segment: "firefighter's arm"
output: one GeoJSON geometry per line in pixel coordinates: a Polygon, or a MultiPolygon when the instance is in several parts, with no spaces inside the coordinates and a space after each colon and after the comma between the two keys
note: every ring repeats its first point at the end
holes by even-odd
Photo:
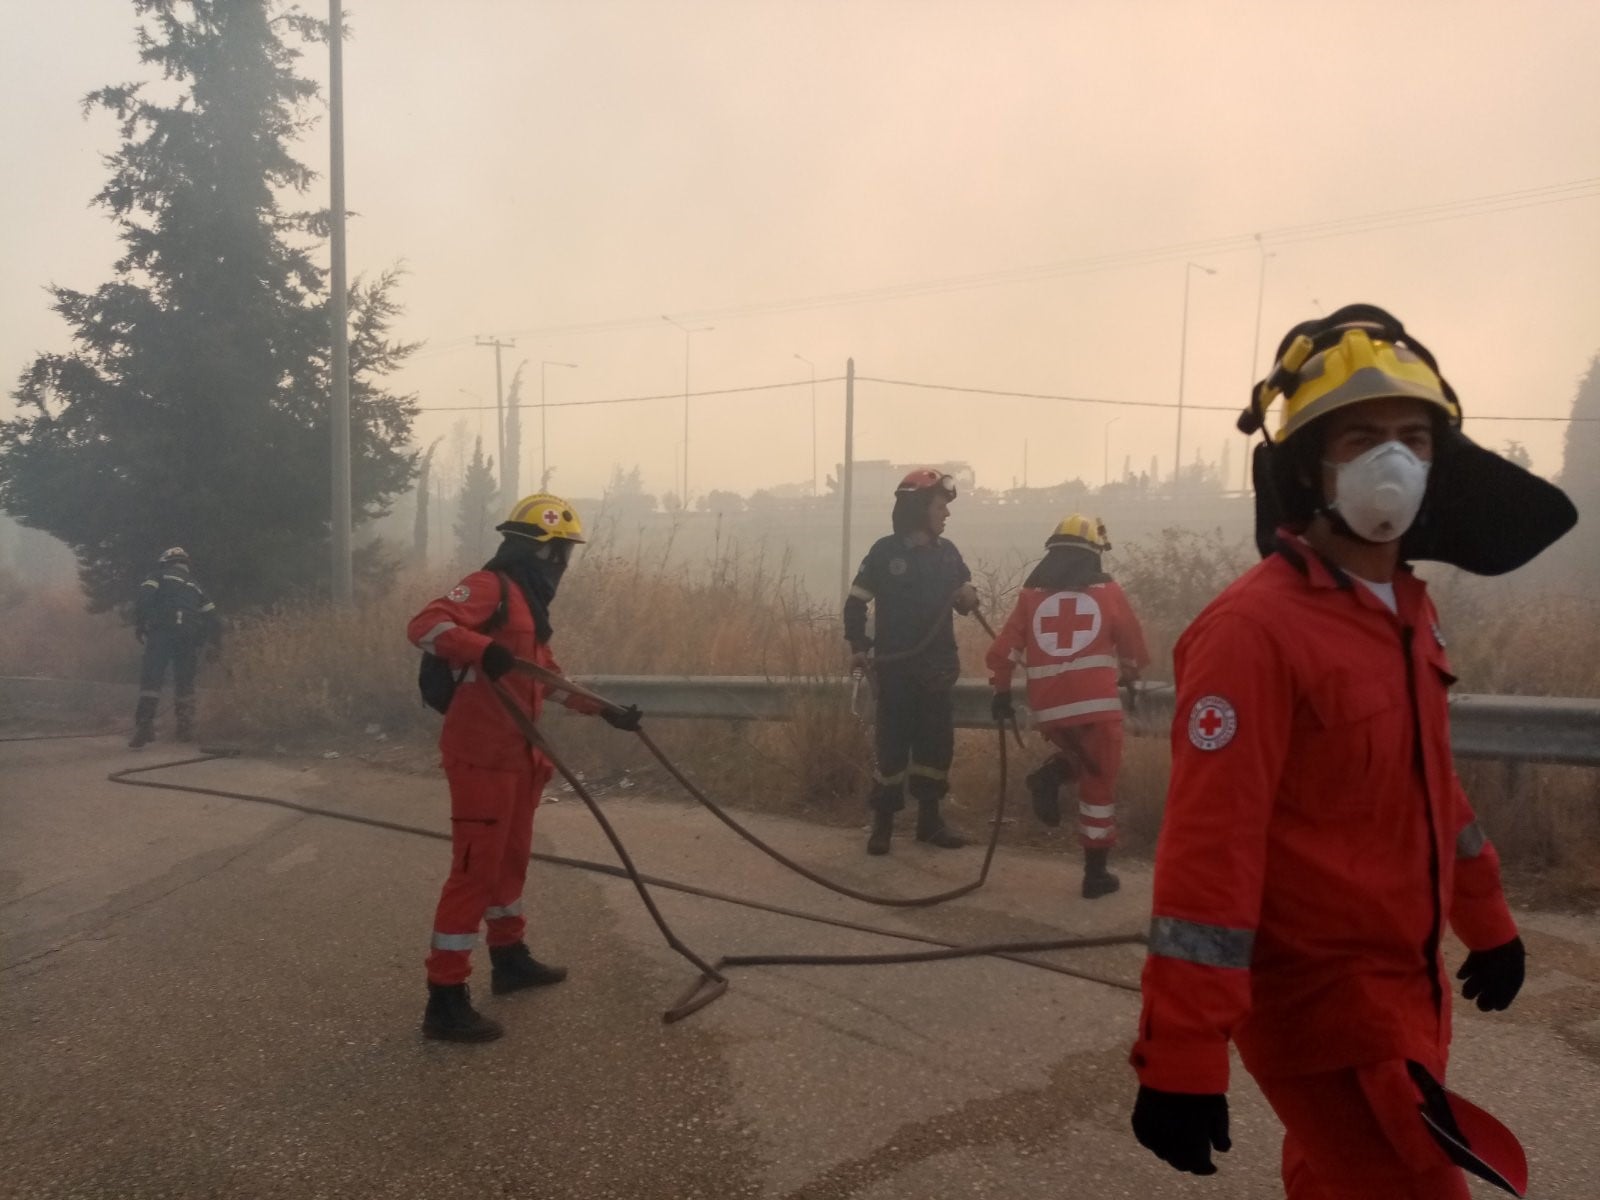
{"type": "Polygon", "coordinates": [[[1113,639],[1124,677],[1137,678],[1139,673],[1150,664],[1151,658],[1142,626],[1120,586],[1113,583],[1117,598],[1113,639]]]}
{"type": "Polygon", "coordinates": [[[1227,1090],[1228,1042],[1250,1006],[1250,969],[1261,904],[1268,826],[1285,762],[1294,711],[1293,675],[1280,647],[1262,627],[1244,617],[1223,613],[1200,621],[1182,638],[1176,656],[1177,699],[1172,731],[1173,767],[1156,860],[1149,951],[1142,978],[1144,1002],[1132,1061],[1144,1086],[1167,1092],[1217,1094],[1227,1090]]]}
{"type": "Polygon", "coordinates": [[[145,578],[139,587],[134,606],[134,620],[135,630],[141,640],[148,629],[159,593],[160,583],[156,577],[145,578]]]}
{"type": "Polygon", "coordinates": [[[1451,927],[1469,950],[1485,950],[1500,946],[1517,937],[1517,928],[1503,893],[1498,852],[1479,825],[1458,778],[1453,780],[1457,832],[1454,844],[1454,884],[1449,916],[1451,927]]]}
{"type": "Polygon", "coordinates": [[[873,642],[866,632],[867,618],[867,605],[874,601],[876,593],[875,580],[876,571],[873,553],[869,551],[860,566],[844,603],[843,614],[844,636],[853,651],[857,654],[864,654],[872,648],[873,642]]]}
{"type": "Polygon", "coordinates": [[[430,602],[408,623],[407,638],[418,648],[441,657],[457,668],[481,663],[484,652],[494,643],[492,638],[477,630],[491,618],[499,603],[499,586],[492,572],[480,571],[466,577],[445,595],[430,602]]]}
{"type": "Polygon", "coordinates": [[[990,673],[989,683],[996,693],[1006,692],[1010,689],[1015,665],[1020,658],[1025,641],[1027,617],[1022,597],[1019,593],[1017,603],[986,653],[985,663],[990,673]]]}

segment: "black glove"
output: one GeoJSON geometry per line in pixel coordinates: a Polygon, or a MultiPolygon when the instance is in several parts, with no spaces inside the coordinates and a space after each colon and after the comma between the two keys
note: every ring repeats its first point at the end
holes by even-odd
{"type": "Polygon", "coordinates": [[[605,708],[600,714],[603,719],[614,728],[628,732],[636,732],[640,727],[642,716],[641,710],[635,705],[629,705],[623,708],[605,708]]]}
{"type": "Polygon", "coordinates": [[[1509,1007],[1520,990],[1525,978],[1525,948],[1519,936],[1493,949],[1471,951],[1457,973],[1457,978],[1465,981],[1462,990],[1463,999],[1476,1001],[1479,1011],[1500,1011],[1509,1007]]]}
{"type": "Polygon", "coordinates": [[[997,724],[1015,720],[1015,709],[1010,691],[994,693],[991,702],[991,717],[997,724]]]}
{"type": "Polygon", "coordinates": [[[1193,1094],[1168,1092],[1140,1086],[1132,1115],[1132,1127],[1138,1142],[1177,1170],[1200,1175],[1214,1174],[1217,1169],[1211,1158],[1212,1147],[1223,1153],[1232,1148],[1228,1133],[1228,1109],[1226,1096],[1222,1094],[1193,1094]]]}
{"type": "Polygon", "coordinates": [[[484,650],[480,658],[480,666],[487,678],[492,681],[497,680],[511,670],[515,663],[515,657],[503,644],[491,642],[484,650]]]}

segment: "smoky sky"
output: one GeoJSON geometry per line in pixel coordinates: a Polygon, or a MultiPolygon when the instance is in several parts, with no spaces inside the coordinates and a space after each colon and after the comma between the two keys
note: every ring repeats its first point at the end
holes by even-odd
{"type": "MultiPolygon", "coordinates": [[[[431,410],[493,401],[494,359],[473,336],[516,337],[505,372],[527,359],[525,401],[538,403],[542,360],[579,364],[544,370],[551,404],[684,390],[686,337],[660,316],[716,328],[691,335],[689,374],[694,391],[788,382],[840,375],[848,355],[866,377],[1171,405],[1184,375],[1183,456],[1243,460],[1231,413],[1288,324],[1358,299],[1388,306],[1430,345],[1465,402],[1469,431],[1486,443],[1525,442],[1542,472],[1559,470],[1562,424],[1473,421],[1478,416],[1563,416],[1600,336],[1600,110],[1593,97],[1600,6],[1575,3],[1054,3],[858,0],[529,3],[522,0],[351,0],[346,66],[351,271],[405,264],[400,335],[428,342],[396,381],[431,410]],[[1427,208],[1362,230],[1351,219],[1427,208]]],[[[41,286],[100,283],[117,250],[110,222],[89,206],[116,135],[109,116],[79,116],[84,92],[138,76],[131,4],[116,0],[9,5],[4,96],[10,183],[0,198],[6,243],[0,362],[12,379],[34,353],[68,346],[41,286]]],[[[973,463],[980,484],[1043,483],[1172,465],[1175,412],[930,391],[863,382],[857,392],[857,457],[973,463]]],[[[751,489],[812,478],[812,391],[805,387],[695,399],[689,433],[691,491],[751,489]]],[[[546,410],[555,488],[594,496],[615,464],[640,466],[651,491],[678,487],[685,419],[681,399],[546,410]]],[[[824,477],[841,455],[842,386],[817,387],[817,457],[824,477]]],[[[463,428],[494,448],[494,412],[426,412],[416,427],[421,444],[463,428]]],[[[524,419],[523,480],[533,480],[542,452],[536,413],[524,419]]],[[[298,148],[304,161],[326,170],[325,125],[298,148]]],[[[304,72],[325,80],[324,51],[309,49],[304,72]]]]}

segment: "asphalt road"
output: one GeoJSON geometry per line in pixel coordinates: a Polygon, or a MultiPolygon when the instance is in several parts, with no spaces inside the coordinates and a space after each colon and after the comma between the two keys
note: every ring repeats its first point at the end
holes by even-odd
{"type": "MultiPolygon", "coordinates": [[[[421,962],[447,851],[440,842],[238,801],[113,786],[108,771],[182,756],[161,744],[137,753],[104,738],[0,744],[0,1074],[0,1195],[22,1197],[767,1197],[917,1200],[933,1197],[1275,1197],[1278,1128],[1241,1070],[1232,1093],[1234,1150],[1211,1181],[1180,1177],[1142,1152],[1126,1129],[1134,1078],[1124,1062],[1138,1007],[1130,992],[995,960],[869,968],[759,968],[737,972],[725,998],[678,1025],[659,1019],[695,973],[662,943],[627,882],[535,863],[527,899],[534,952],[573,970],[560,988],[478,1002],[508,1026],[502,1042],[471,1048],[424,1042],[416,1032],[424,995],[421,962]]],[[[1530,1148],[1536,1197],[1600,1195],[1600,931],[1594,918],[1523,913],[1533,975],[1516,1007],[1493,1018],[1459,1010],[1452,1083],[1508,1120],[1530,1148]]],[[[1136,931],[1146,919],[1148,873],[1124,865],[1124,892],[1091,905],[1075,898],[1075,855],[1002,850],[992,884],[974,896],[925,913],[885,910],[831,896],[771,865],[696,808],[617,788],[604,803],[645,871],[830,915],[966,941],[1136,931]]],[[[338,760],[217,760],[153,777],[273,796],[445,831],[443,780],[338,760]]],[[[944,888],[977,868],[978,852],[939,853],[900,839],[888,860],[866,859],[859,834],[763,816],[752,823],[800,857],[858,885],[911,894],[944,888]]],[[[708,957],[748,951],[878,951],[907,945],[667,892],[659,903],[684,940],[708,957]]],[[[570,797],[540,809],[538,849],[610,860],[589,815],[570,797]]],[[[1136,984],[1140,952],[1120,947],[1053,957],[1111,980],[1136,984]]]]}

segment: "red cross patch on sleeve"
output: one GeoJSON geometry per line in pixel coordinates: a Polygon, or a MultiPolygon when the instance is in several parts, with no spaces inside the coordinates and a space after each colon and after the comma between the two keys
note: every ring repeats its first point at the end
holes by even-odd
{"type": "Polygon", "coordinates": [[[1222,748],[1231,742],[1237,731],[1238,725],[1237,712],[1229,701],[1219,696],[1211,695],[1198,699],[1191,710],[1188,722],[1188,732],[1191,743],[1202,751],[1214,751],[1222,748]]]}
{"type": "Polygon", "coordinates": [[[450,601],[456,603],[463,603],[469,599],[471,595],[471,590],[466,584],[458,584],[448,592],[446,598],[450,601]]]}

